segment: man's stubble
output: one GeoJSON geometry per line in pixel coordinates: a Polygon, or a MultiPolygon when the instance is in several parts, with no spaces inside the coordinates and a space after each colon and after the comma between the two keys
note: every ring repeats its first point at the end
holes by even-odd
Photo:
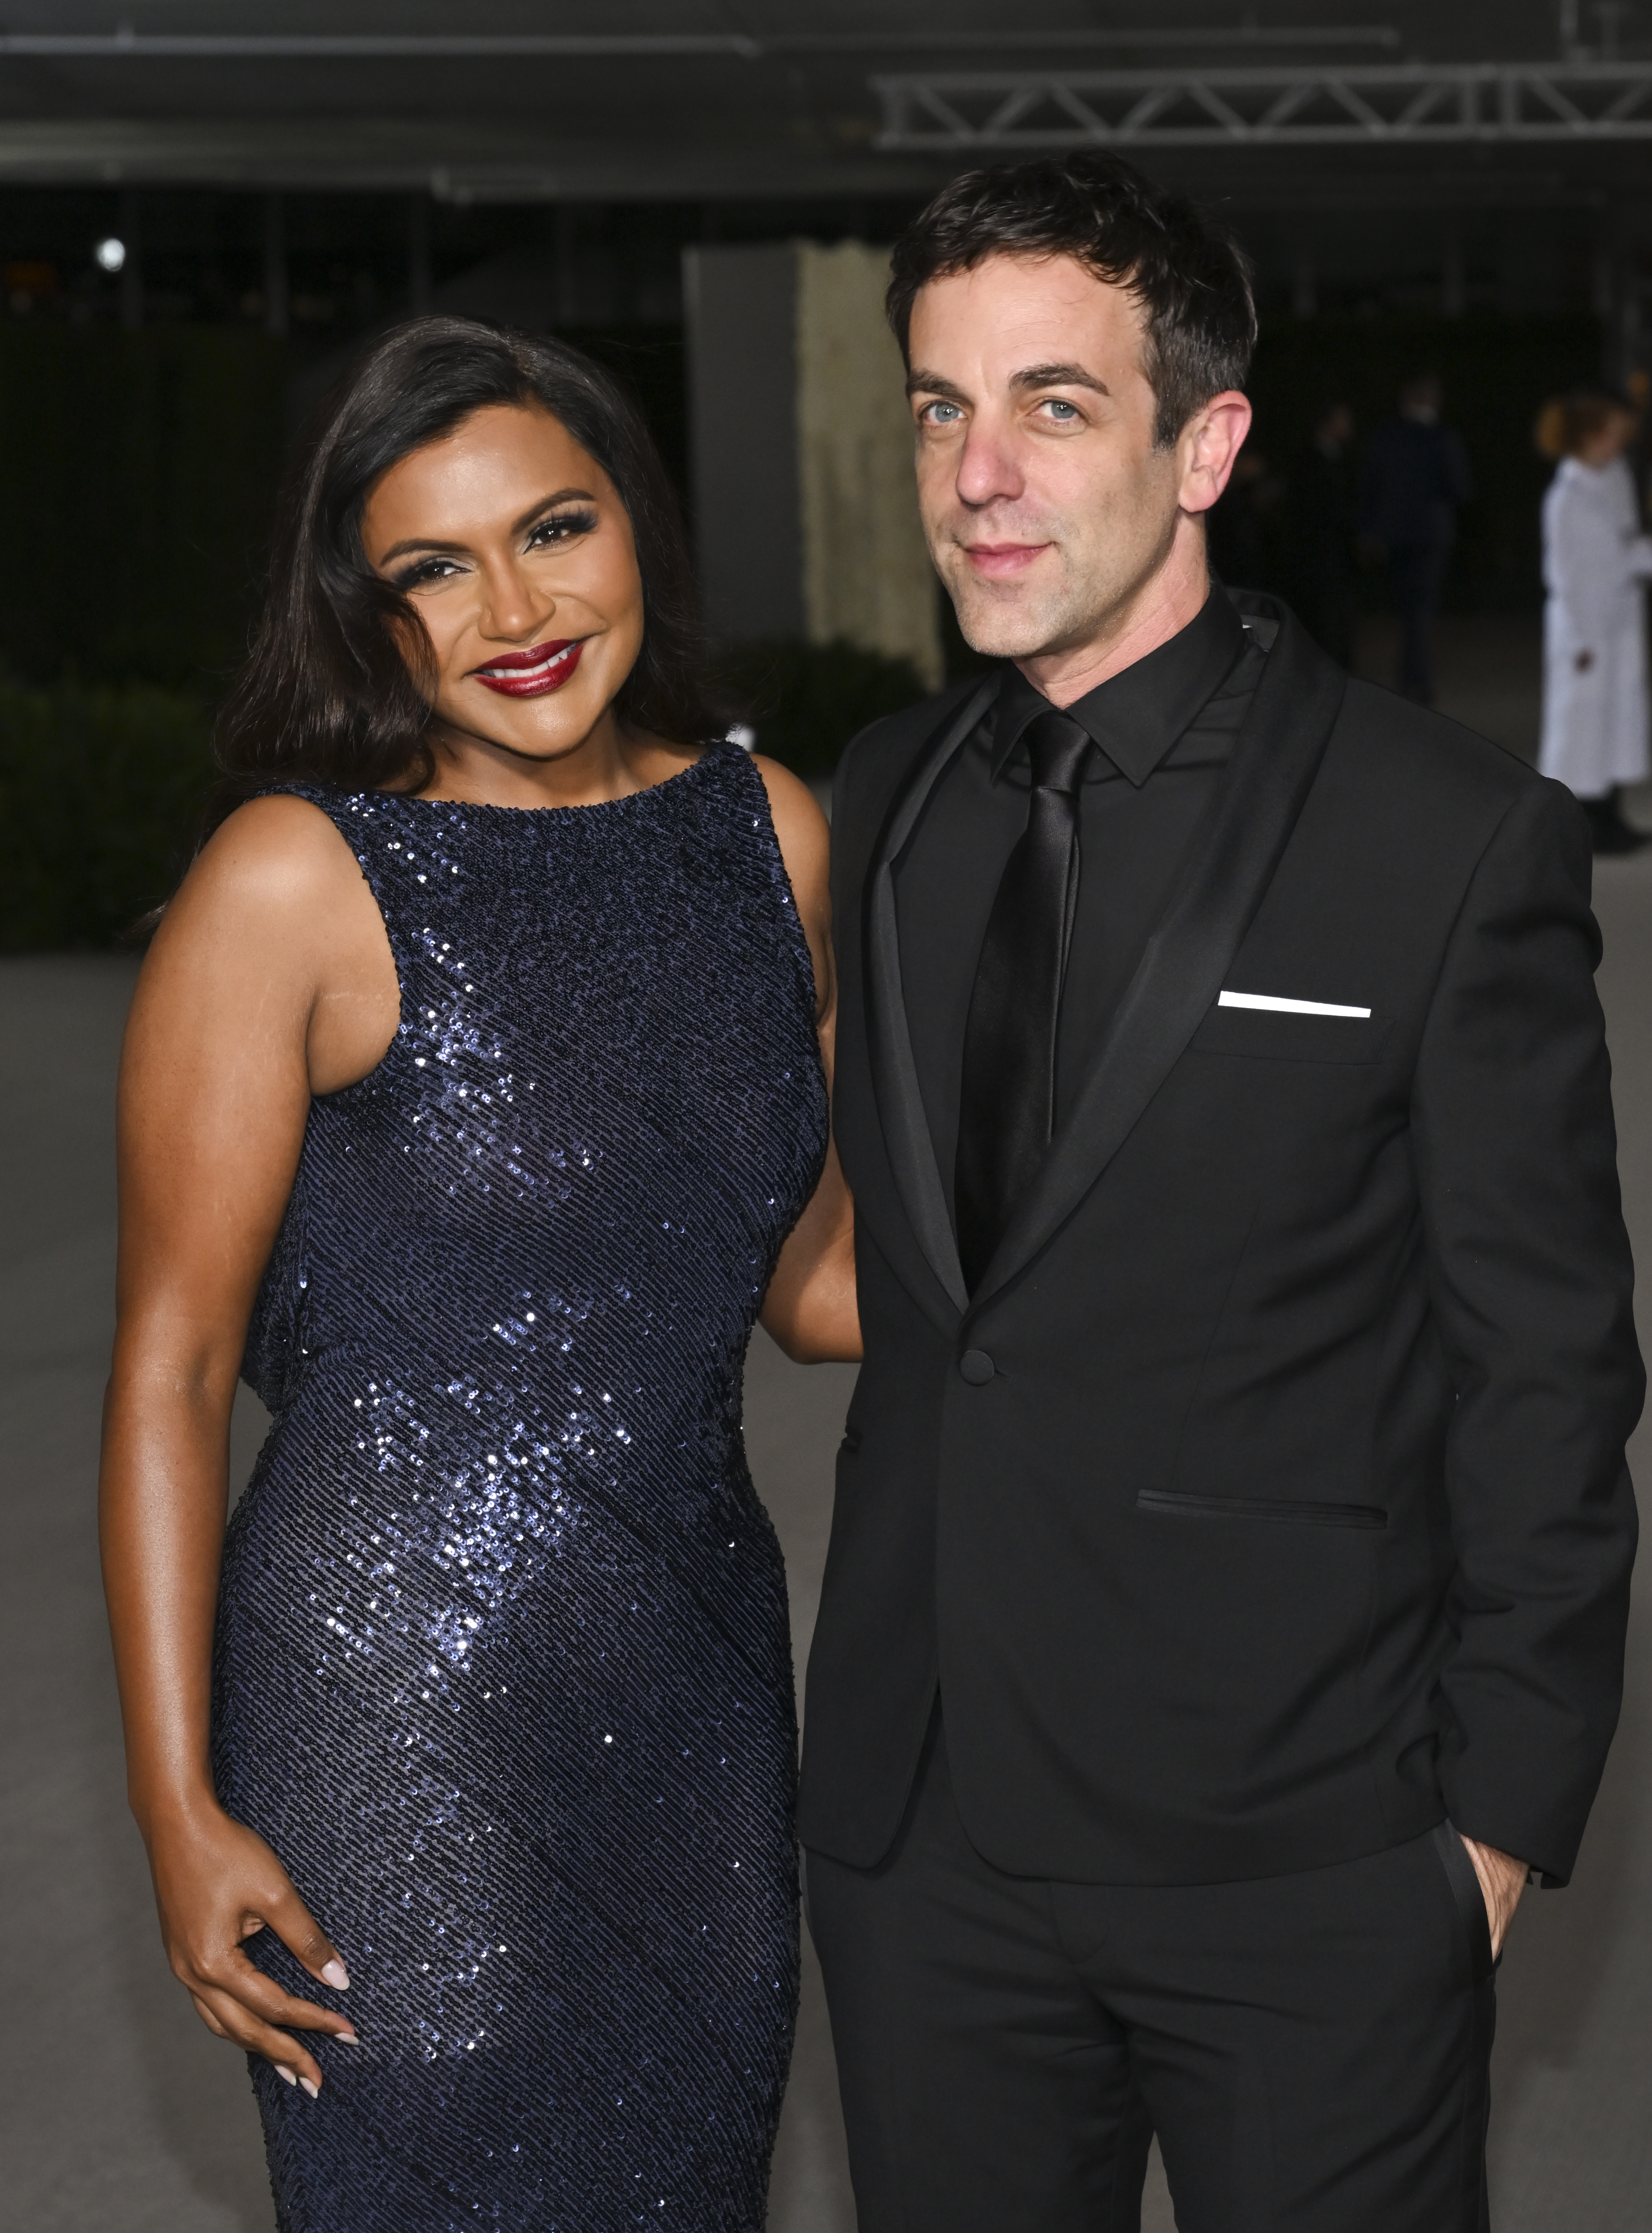
{"type": "Polygon", "coordinates": [[[961,511],[954,496],[939,521],[924,521],[933,560],[953,602],[960,632],[971,648],[985,656],[1017,660],[1082,650],[1106,639],[1168,559],[1178,527],[1174,452],[1155,451],[1151,465],[1091,518],[1069,517],[1031,521],[1012,512],[978,517],[961,511]],[[1031,576],[1013,583],[983,580],[972,570],[959,539],[963,537],[1046,539],[1051,547],[1031,576]]]}

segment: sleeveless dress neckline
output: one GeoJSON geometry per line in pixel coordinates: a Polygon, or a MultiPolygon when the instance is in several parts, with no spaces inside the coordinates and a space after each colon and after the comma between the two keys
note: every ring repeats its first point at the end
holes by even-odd
{"type": "Polygon", "coordinates": [[[693,761],[658,783],[640,786],[637,790],[610,799],[574,804],[525,807],[491,803],[430,798],[421,794],[376,791],[370,796],[394,799],[412,806],[453,808],[472,812],[517,816],[588,814],[625,805],[668,790],[697,773],[709,762],[727,752],[738,752],[751,764],[743,748],[724,740],[707,741],[693,761]]]}

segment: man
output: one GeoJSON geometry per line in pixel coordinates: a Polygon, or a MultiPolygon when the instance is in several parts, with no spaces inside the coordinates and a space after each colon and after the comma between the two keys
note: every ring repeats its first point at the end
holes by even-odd
{"type": "Polygon", "coordinates": [[[1623,1448],[1641,1403],[1580,814],[1564,792],[1475,737],[1341,674],[1281,606],[1211,589],[1200,524],[1243,440],[1252,316],[1243,259],[1222,232],[1116,160],[1083,157],[974,174],[946,188],[898,244],[889,303],[910,368],[920,511],[961,628],[992,671],[864,732],[843,761],[834,814],[841,993],[836,1125],[855,1197],[864,1363],[849,1423],[810,1679],[801,1818],[813,1926],[830,2002],[862,2233],[1114,2233],[1136,2223],[1147,2137],[1156,2127],[1183,2233],[1453,2233],[1480,2223],[1493,1962],[1530,1867],[1560,1883],[1571,1870],[1617,1712],[1634,1514],[1623,1448]]]}
{"type": "Polygon", "coordinates": [[[1398,678],[1401,693],[1424,706],[1434,701],[1434,635],[1447,562],[1455,535],[1456,509],[1471,493],[1467,457],[1460,436],[1441,424],[1442,394],[1438,378],[1428,373],[1408,381],[1400,392],[1398,417],[1377,428],[1367,459],[1362,492],[1362,531],[1370,550],[1387,559],[1402,630],[1398,678]]]}

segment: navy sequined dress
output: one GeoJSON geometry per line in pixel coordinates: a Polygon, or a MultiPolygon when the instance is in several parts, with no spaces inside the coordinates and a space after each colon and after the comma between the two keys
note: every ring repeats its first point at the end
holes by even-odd
{"type": "Polygon", "coordinates": [[[382,911],[402,990],[398,1034],[370,1077],[313,1103],[295,1188],[255,1312],[244,1371],[276,1422],[227,1540],[215,1659],[214,1762],[223,1804],[269,1840],[349,1967],[348,1995],[317,1988],[266,1931],[247,1950],[290,1990],[349,2013],[361,2049],[309,2035],[326,2077],[317,2101],[252,2064],[283,2233],[613,2233],[634,2226],[758,2233],[790,2041],[797,1987],[793,1696],[784,1566],[742,1453],[743,1352],[779,1247],[814,1187],[827,1135],[810,959],[757,771],[728,746],[652,790],[584,809],[510,810],[294,786],[343,832],[382,911]]]}

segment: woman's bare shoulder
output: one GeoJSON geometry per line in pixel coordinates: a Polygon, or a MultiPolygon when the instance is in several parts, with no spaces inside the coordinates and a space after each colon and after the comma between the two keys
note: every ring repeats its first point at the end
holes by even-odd
{"type": "Polygon", "coordinates": [[[204,941],[244,945],[270,958],[281,945],[296,953],[309,953],[337,938],[356,917],[369,933],[378,919],[359,865],[341,833],[321,808],[293,795],[274,794],[251,800],[235,810],[209,837],[163,915],[154,943],[158,951],[204,941]]]}
{"type": "Polygon", "coordinates": [[[289,794],[271,794],[250,800],[236,809],[211,835],[193,863],[172,906],[192,902],[239,903],[257,908],[305,907],[332,894],[352,891],[361,881],[361,871],[346,841],[328,817],[308,800],[289,794]]]}
{"type": "Polygon", "coordinates": [[[189,1059],[226,1080],[250,1058],[303,1079],[309,1092],[329,1092],[365,1075],[380,1059],[396,1029],[399,989],[384,921],[357,861],[327,814],[300,798],[273,794],[238,807],[211,836],[163,915],[140,975],[127,1045],[134,1077],[156,1047],[189,1050],[189,1059]]]}
{"type": "Polygon", "coordinates": [[[753,763],[766,788],[776,838],[814,964],[820,1022],[823,1031],[829,1028],[835,1008],[835,967],[831,947],[831,909],[829,876],[829,830],[826,817],[808,786],[789,770],[765,757],[753,755],[753,763]]]}
{"type": "Polygon", "coordinates": [[[824,876],[829,851],[829,830],[824,813],[807,784],[782,765],[763,755],[753,753],[752,763],[764,784],[776,833],[789,872],[795,884],[803,877],[824,876]]]}

